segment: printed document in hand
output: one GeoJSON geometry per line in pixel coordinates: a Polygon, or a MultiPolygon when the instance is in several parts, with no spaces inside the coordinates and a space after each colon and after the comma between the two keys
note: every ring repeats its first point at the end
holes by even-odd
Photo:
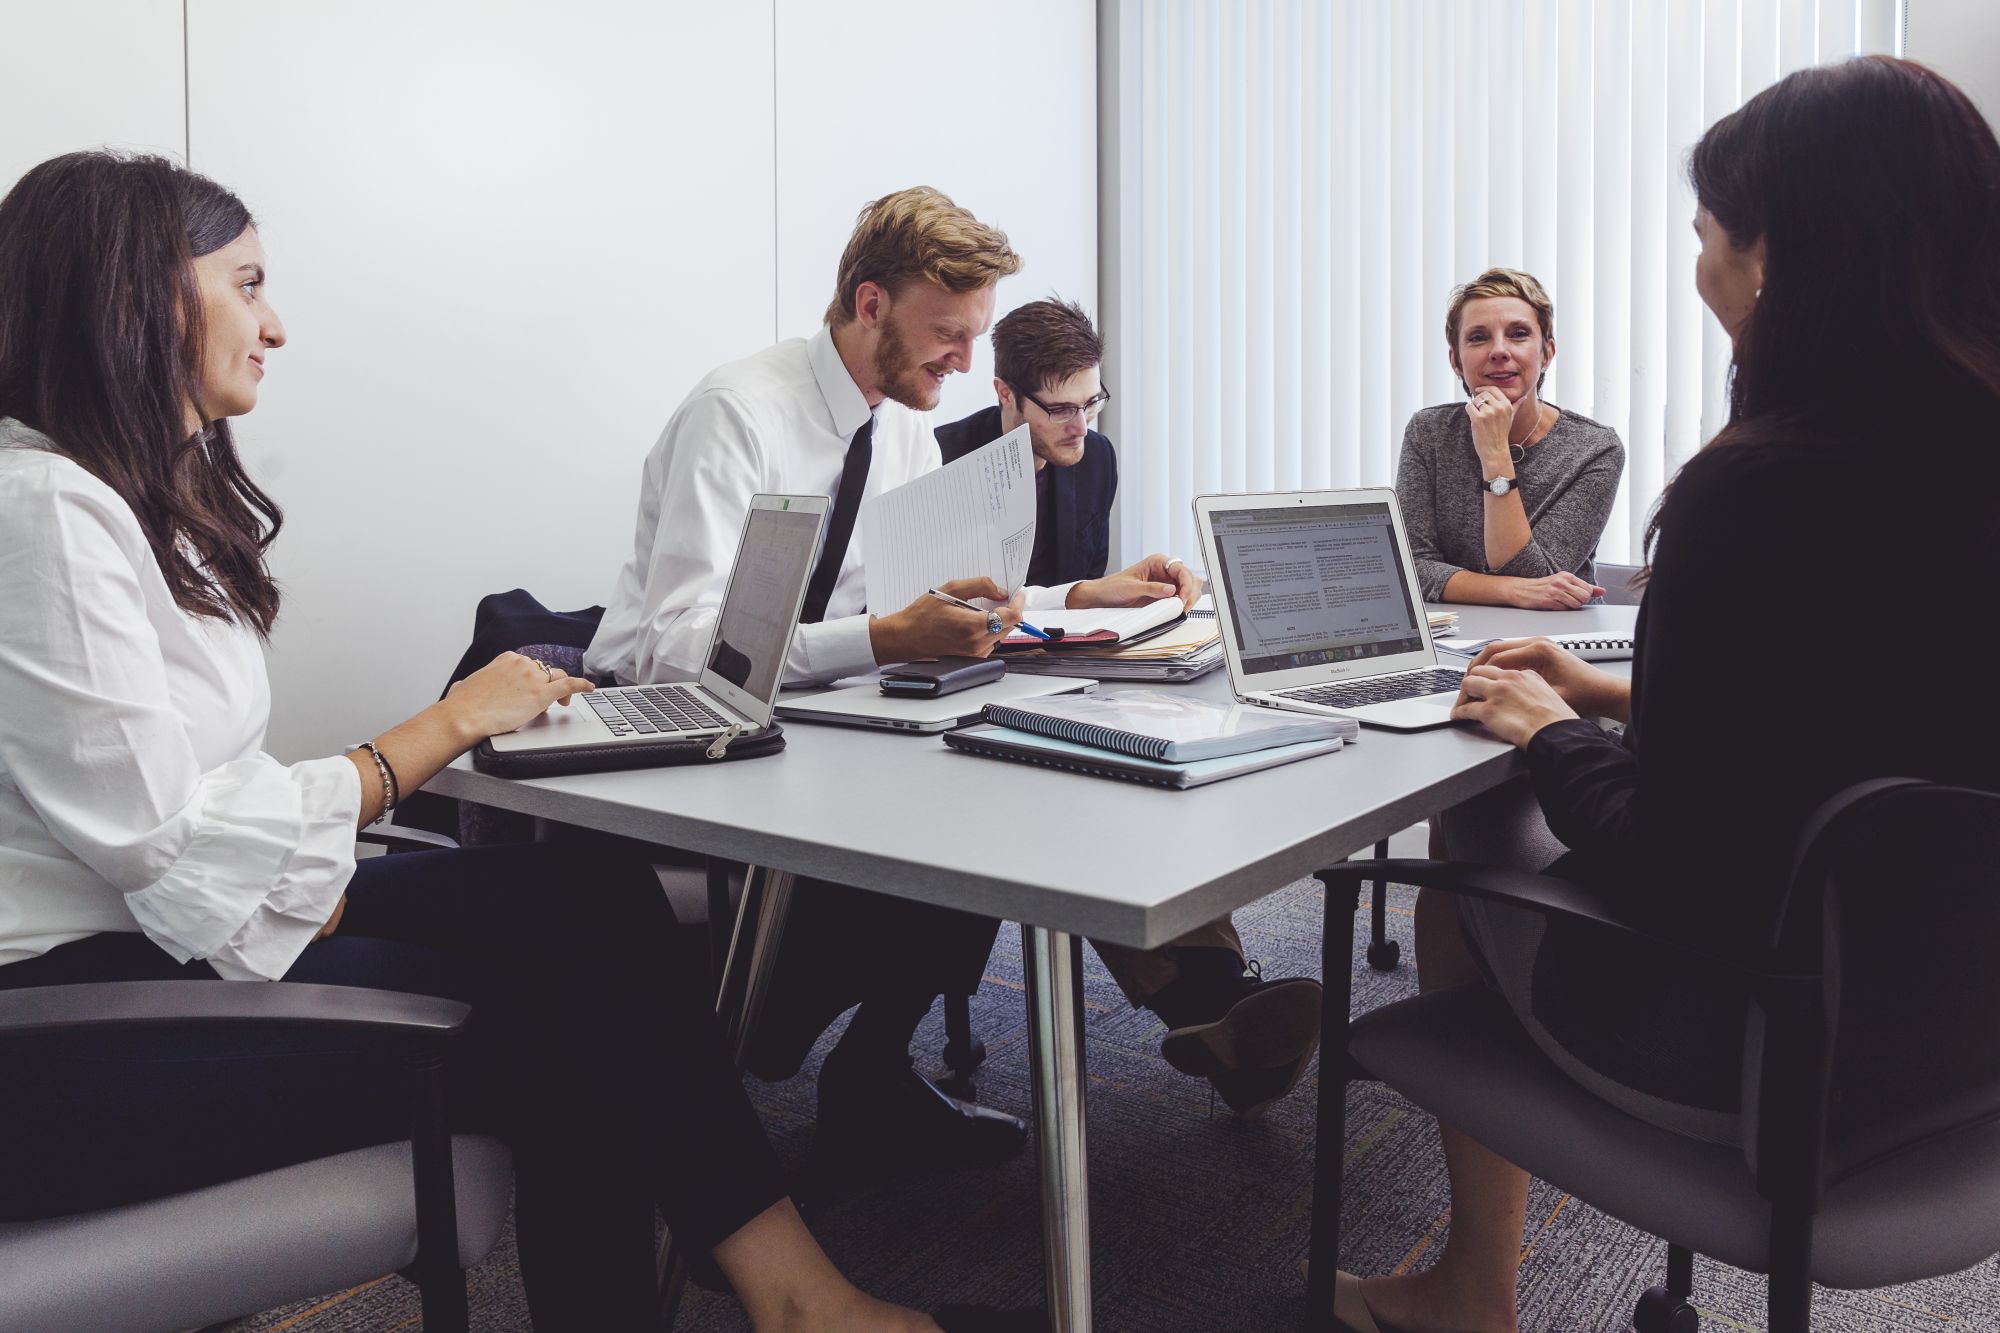
{"type": "Polygon", "coordinates": [[[1035,477],[1028,425],[1024,424],[991,444],[862,504],[858,519],[867,570],[867,607],[877,615],[901,610],[930,588],[957,579],[987,576],[1011,594],[1023,586],[1034,545],[1036,514],[1035,477]]]}

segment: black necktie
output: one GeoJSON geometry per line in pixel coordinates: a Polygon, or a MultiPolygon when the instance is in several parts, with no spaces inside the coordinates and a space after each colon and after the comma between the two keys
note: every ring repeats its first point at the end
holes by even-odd
{"type": "Polygon", "coordinates": [[[801,623],[818,623],[822,621],[847,551],[872,459],[872,435],[874,420],[872,415],[855,434],[847,452],[823,548],[811,578],[801,613],[801,623]]]}

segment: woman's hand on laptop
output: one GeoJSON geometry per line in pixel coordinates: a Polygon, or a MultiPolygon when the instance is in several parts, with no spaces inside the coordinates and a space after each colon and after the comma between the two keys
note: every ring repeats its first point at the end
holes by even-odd
{"type": "Polygon", "coordinates": [[[1512,578],[1508,594],[1512,605],[1520,609],[1535,610],[1572,610],[1581,608],[1595,597],[1602,596],[1605,590],[1567,571],[1560,571],[1552,575],[1539,578],[1512,578]]]}
{"type": "Polygon", "coordinates": [[[1547,680],[1533,670],[1507,670],[1493,665],[1474,666],[1465,673],[1461,694],[1450,715],[1455,719],[1477,721],[1499,738],[1521,748],[1546,725],[1578,717],[1547,680]]]}
{"type": "Polygon", "coordinates": [[[1179,596],[1188,608],[1201,596],[1201,582],[1184,561],[1156,553],[1124,569],[1100,579],[1080,582],[1073,586],[1066,600],[1069,608],[1141,606],[1171,596],[1179,596]]]}
{"type": "Polygon", "coordinates": [[[488,737],[511,732],[545,712],[552,703],[567,703],[572,695],[594,689],[591,682],[517,653],[505,651],[484,667],[452,685],[442,705],[451,712],[461,738],[469,737],[465,749],[488,737]]]}
{"type": "Polygon", "coordinates": [[[1599,669],[1544,637],[1500,641],[1490,644],[1475,657],[1467,670],[1489,665],[1506,671],[1532,671],[1541,677],[1568,706],[1583,716],[1607,717],[1620,721],[1629,720],[1631,696],[1630,681],[1599,669]]]}

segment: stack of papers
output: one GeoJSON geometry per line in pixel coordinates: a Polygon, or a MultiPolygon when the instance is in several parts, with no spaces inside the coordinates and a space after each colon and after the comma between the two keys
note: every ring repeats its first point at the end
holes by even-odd
{"type": "Polygon", "coordinates": [[[1452,633],[1456,630],[1458,622],[1458,613],[1449,611],[1429,611],[1427,615],[1430,631],[1433,636],[1452,633]]]}
{"type": "Polygon", "coordinates": [[[1196,679],[1223,665],[1223,651],[1215,620],[1191,617],[1163,633],[1137,643],[1125,645],[1072,647],[1054,653],[1044,649],[1006,654],[1009,673],[1060,675],[1085,674],[1099,680],[1178,682],[1196,679]]]}

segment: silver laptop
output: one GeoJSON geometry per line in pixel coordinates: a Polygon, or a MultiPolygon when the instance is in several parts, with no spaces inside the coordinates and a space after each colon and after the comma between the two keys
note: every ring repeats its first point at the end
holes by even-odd
{"type": "Polygon", "coordinates": [[[1233,693],[1240,702],[1304,712],[1341,714],[1370,725],[1406,731],[1444,725],[1461,686],[1462,668],[1442,664],[1432,644],[1396,497],[1388,487],[1196,498],[1194,509],[1233,693]]]}
{"type": "Polygon", "coordinates": [[[757,731],[769,723],[827,513],[827,497],[761,494],[754,496],[698,683],[603,688],[573,697],[568,707],[554,707],[514,732],[490,739],[493,750],[502,754],[591,745],[617,746],[757,731]]]}
{"type": "Polygon", "coordinates": [[[939,697],[893,697],[884,695],[876,682],[800,696],[777,705],[776,714],[785,719],[936,734],[983,720],[984,705],[1075,692],[1094,692],[1098,685],[1094,679],[1006,674],[993,681],[939,697]]]}

